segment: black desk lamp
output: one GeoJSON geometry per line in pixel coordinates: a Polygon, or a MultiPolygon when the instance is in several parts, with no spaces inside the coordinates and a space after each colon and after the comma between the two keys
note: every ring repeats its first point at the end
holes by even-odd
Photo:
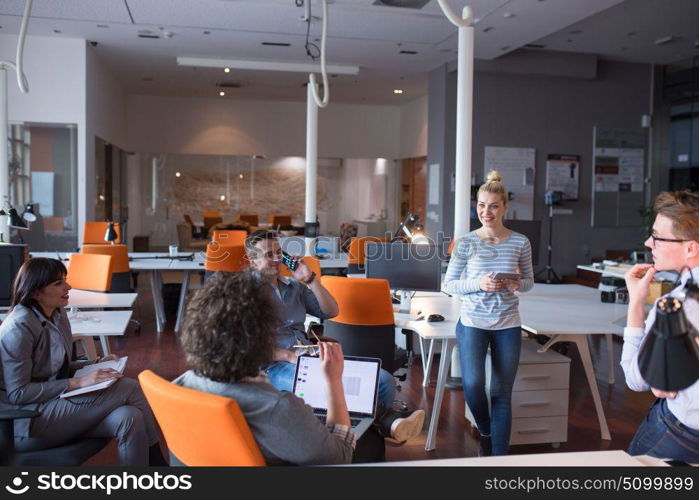
{"type": "Polygon", "coordinates": [[[34,207],[33,204],[29,203],[25,205],[25,209],[22,215],[22,218],[26,221],[31,223],[36,221],[37,217],[34,211],[34,207]]]}
{"type": "Polygon", "coordinates": [[[684,290],[684,297],[664,297],[657,304],[655,320],[639,351],[638,364],[641,375],[650,386],[665,391],[678,391],[689,387],[699,379],[699,347],[697,340],[698,332],[687,319],[685,313],[685,304],[688,299],[699,300],[699,288],[690,275],[684,290]]]}

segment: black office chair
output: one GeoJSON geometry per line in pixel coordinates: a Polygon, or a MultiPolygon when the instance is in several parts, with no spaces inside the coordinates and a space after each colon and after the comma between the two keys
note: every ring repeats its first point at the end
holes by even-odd
{"type": "Polygon", "coordinates": [[[79,466],[103,449],[111,440],[107,438],[82,438],[58,447],[28,452],[16,452],[14,445],[14,421],[18,419],[39,417],[41,413],[37,411],[27,410],[5,410],[0,412],[0,465],[21,466],[79,466]]]}

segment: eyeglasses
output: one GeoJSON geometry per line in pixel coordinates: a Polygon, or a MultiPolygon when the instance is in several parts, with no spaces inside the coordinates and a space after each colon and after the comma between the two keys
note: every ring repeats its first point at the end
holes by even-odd
{"type": "Polygon", "coordinates": [[[651,233],[650,237],[653,241],[653,244],[656,245],[658,241],[663,242],[686,242],[691,240],[685,239],[676,239],[664,238],[658,237],[651,233]]]}

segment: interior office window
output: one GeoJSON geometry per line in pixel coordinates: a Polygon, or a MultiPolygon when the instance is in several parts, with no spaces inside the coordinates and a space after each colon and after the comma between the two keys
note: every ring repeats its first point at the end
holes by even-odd
{"type": "Polygon", "coordinates": [[[96,187],[96,197],[94,201],[95,213],[95,220],[102,221],[116,221],[121,223],[124,230],[124,236],[128,240],[127,175],[127,153],[118,147],[96,136],[95,141],[95,165],[96,187]]]}
{"type": "Polygon", "coordinates": [[[30,210],[34,212],[37,220],[27,223],[29,230],[23,231],[12,229],[11,234],[12,243],[26,242],[32,251],[73,250],[77,247],[77,126],[73,124],[43,124],[22,123],[9,125],[9,162],[10,202],[20,215],[30,210]]]}

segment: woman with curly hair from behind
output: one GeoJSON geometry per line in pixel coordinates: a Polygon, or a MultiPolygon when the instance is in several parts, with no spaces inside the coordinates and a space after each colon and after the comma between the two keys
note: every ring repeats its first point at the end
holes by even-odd
{"type": "Polygon", "coordinates": [[[304,465],[350,463],[356,440],[351,428],[342,385],[343,357],[339,343],[320,343],[320,355],[328,402],[327,424],[321,423],[303,400],[288,392],[280,392],[272,386],[259,367],[269,365],[273,357],[275,346],[275,332],[280,321],[277,309],[260,276],[252,270],[234,273],[215,273],[189,302],[180,341],[191,369],[172,382],[194,389],[235,399],[241,409],[267,463],[271,465],[288,464],[304,465]]]}

